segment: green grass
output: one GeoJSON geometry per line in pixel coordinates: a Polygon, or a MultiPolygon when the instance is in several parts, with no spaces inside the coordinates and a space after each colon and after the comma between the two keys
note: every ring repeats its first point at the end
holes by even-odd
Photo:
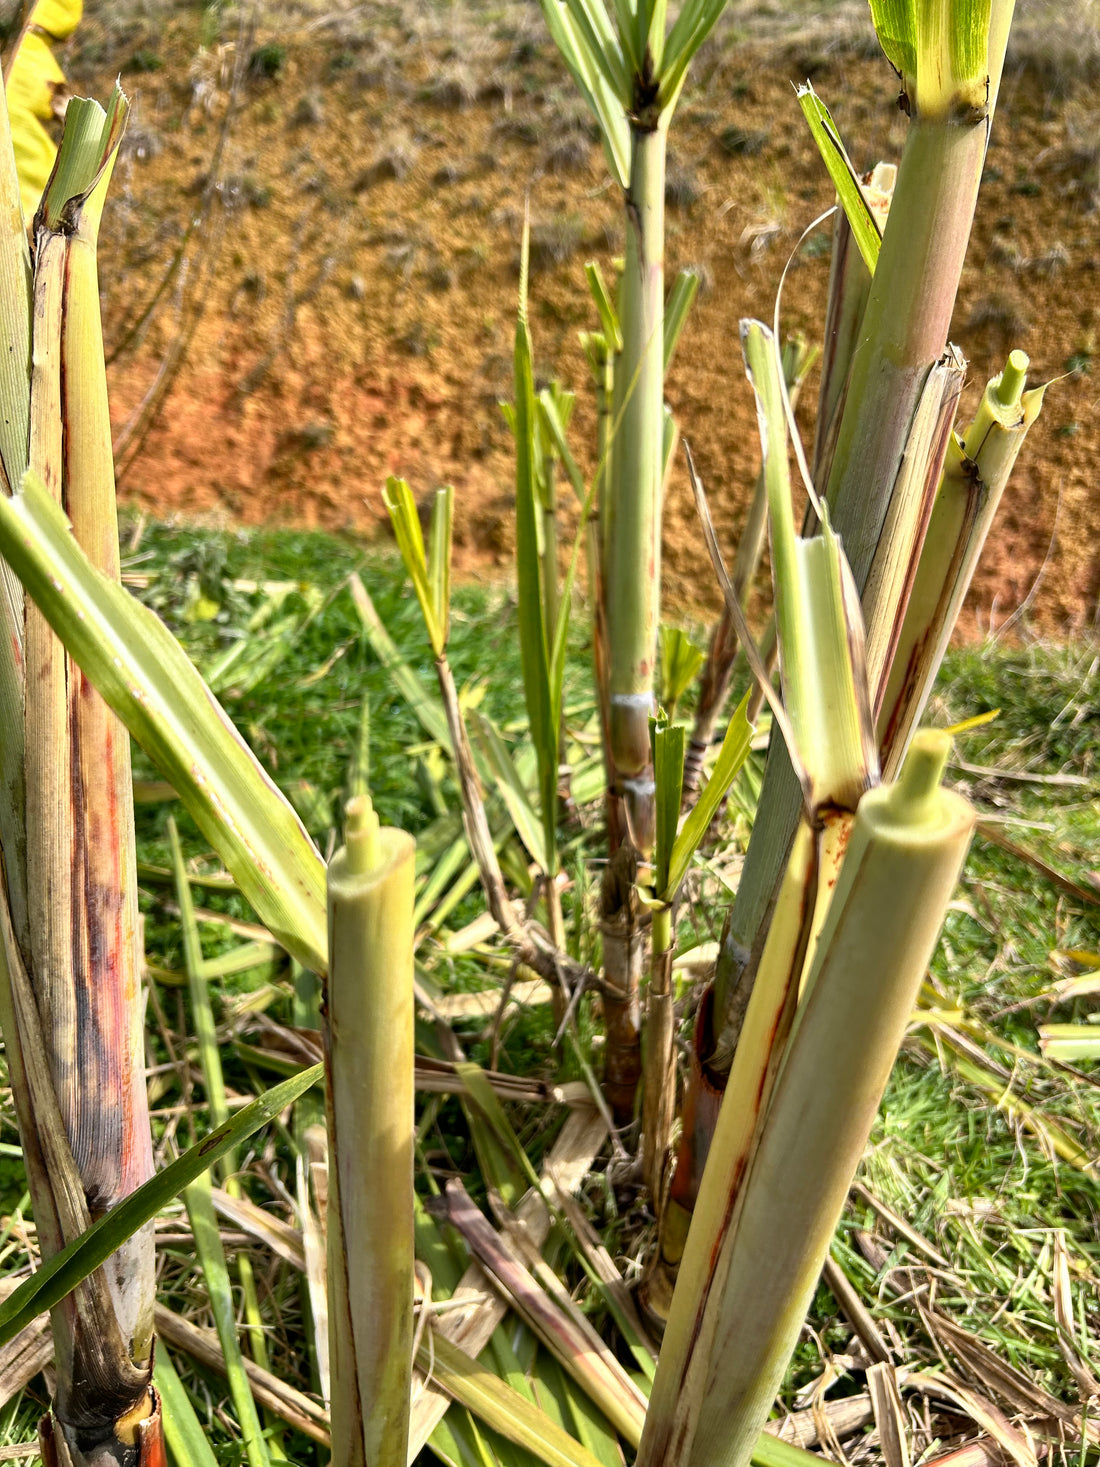
{"type": "MultiPolygon", "coordinates": [[[[235,582],[291,581],[316,589],[319,609],[288,641],[268,674],[225,704],[280,785],[299,794],[304,780],[338,812],[365,699],[370,716],[370,784],[381,818],[422,835],[439,820],[438,801],[456,813],[457,793],[447,778],[434,795],[408,752],[425,739],[372,655],[345,585],[358,569],[390,631],[430,687],[433,672],[418,609],[395,559],[320,535],[211,532],[149,526],[131,568],[151,577],[143,592],[206,667],[247,630],[266,597],[235,582]]],[[[915,1026],[895,1072],[861,1172],[864,1183],[939,1249],[950,1263],[935,1278],[935,1306],[1060,1399],[1073,1402],[1076,1390],[1054,1328],[1051,1287],[1052,1231],[1065,1230],[1081,1327],[1098,1330],[1097,1180],[1045,1154],[1041,1140],[959,1073],[945,1038],[915,1026]]],[[[968,1023],[1002,1096],[1010,1093],[1071,1132],[1091,1156],[1100,1155],[1100,1096],[1092,1071],[1057,1070],[1038,1056],[1036,1027],[1049,1011],[1053,951],[1100,947],[1099,910],[1061,894],[1032,868],[979,839],[975,845],[932,972],[941,1010],[956,1009],[955,1028],[968,1023]]],[[[1036,647],[956,651],[948,658],[932,715],[943,723],[1000,707],[997,720],[960,738],[956,757],[1000,776],[954,771],[989,815],[1005,820],[1007,833],[1080,882],[1100,865],[1096,785],[1018,783],[1012,774],[1096,776],[1093,649],[1036,647]]],[[[900,1363],[930,1365],[938,1358],[912,1293],[928,1281],[918,1254],[853,1199],[833,1252],[877,1319],[894,1329],[900,1363]],[[861,1250],[859,1230],[873,1231],[888,1262],[882,1269],[861,1250]]],[[[456,588],[451,653],[459,687],[481,678],[482,708],[501,725],[515,718],[521,687],[514,609],[507,588],[481,584],[456,588]]],[[[275,1369],[292,1383],[310,1389],[299,1285],[292,1270],[251,1244],[258,1275],[270,1281],[262,1302],[275,1369]]],[[[629,1272],[652,1240],[653,1220],[632,1184],[611,1185],[599,1167],[586,1188],[588,1210],[629,1272]]],[[[440,1174],[460,1173],[479,1191],[469,1129],[456,1099],[427,1099],[420,1114],[423,1158],[440,1174]]],[[[518,1073],[577,1074],[576,1060],[555,1051],[547,1009],[505,1026],[499,1066],[518,1073]]],[[[852,1331],[823,1284],[789,1378],[787,1401],[822,1372],[821,1349],[845,1354],[852,1331]]],[[[294,1189],[292,1143],[286,1134],[271,1137],[242,1160],[255,1201],[289,1217],[278,1184],[294,1189]]],[[[241,1026],[232,1006],[259,985],[255,972],[214,985],[227,1084],[245,1093],[266,1083],[233,1048],[241,1026]]],[[[190,1247],[176,1242],[162,1251],[161,1295],[198,1322],[208,1322],[190,1247]]],[[[238,1461],[240,1447],[216,1411],[226,1387],[176,1355],[220,1462],[238,1461]]],[[[158,985],[149,1026],[159,1061],[188,1047],[190,1032],[185,991],[158,985]]],[[[166,816],[176,813],[190,858],[202,859],[204,844],[177,804],[139,806],[139,858],[167,865],[166,816]]],[[[157,1139],[206,1127],[202,1104],[168,1071],[157,1097],[157,1139]],[[192,1107],[187,1119],[173,1113],[185,1099],[192,1107]]],[[[143,895],[149,960],[168,969],[182,966],[178,929],[159,891],[143,895]]],[[[499,982],[505,970],[473,956],[443,962],[426,947],[429,975],[443,990],[499,982]]],[[[681,934],[715,935],[723,917],[717,882],[710,878],[695,885],[681,934]]],[[[554,1134],[559,1117],[538,1108],[512,1108],[512,1120],[534,1161],[554,1134]]],[[[29,1440],[44,1399],[38,1390],[0,1414],[0,1442],[29,1440]]],[[[23,1192],[16,1160],[0,1152],[0,1213],[8,1213],[23,1192]]],[[[456,1021],[454,1028],[473,1059],[489,1062],[484,1022],[456,1021]]],[[[570,697],[582,698],[589,676],[586,648],[577,636],[570,653],[570,697]]],[[[268,1012],[283,1023],[294,1021],[286,971],[276,979],[268,1012]]],[[[587,998],[579,1014],[581,1041],[597,1066],[598,1020],[587,998]]],[[[584,834],[573,837],[571,869],[599,879],[584,834]]],[[[287,1433],[287,1452],[296,1463],[324,1462],[312,1443],[287,1433]]],[[[203,892],[201,903],[248,918],[239,898],[203,892]]],[[[447,922],[456,929],[482,909],[476,889],[447,922]]],[[[933,1408],[933,1438],[945,1442],[960,1422],[933,1408]]],[[[15,1141],[9,1099],[1,1111],[0,1144],[15,1141]]],[[[235,942],[204,926],[206,956],[235,942]]],[[[863,1388],[857,1377],[841,1374],[828,1398],[863,1388]]],[[[336,835],[322,818],[311,827],[323,849],[336,835]]],[[[1083,999],[1057,1015],[1084,1020],[1093,1004],[1083,999]]],[[[284,601],[303,610],[312,592],[284,601]]],[[[155,777],[138,755],[136,777],[155,777]]]]}

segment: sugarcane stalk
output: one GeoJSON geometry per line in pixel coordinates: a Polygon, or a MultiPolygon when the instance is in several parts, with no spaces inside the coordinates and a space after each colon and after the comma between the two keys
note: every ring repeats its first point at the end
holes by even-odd
{"type": "Polygon", "coordinates": [[[631,1120],[641,1068],[641,980],[644,969],[644,941],[633,891],[637,856],[649,854],[655,837],[654,779],[649,748],[660,607],[661,503],[664,474],[663,239],[667,127],[659,118],[653,125],[631,124],[631,177],[625,193],[626,246],[619,307],[623,343],[612,372],[612,447],[601,505],[601,611],[597,622],[606,635],[608,818],[611,859],[601,887],[601,930],[603,938],[607,1040],[604,1089],[617,1124],[631,1120]]]}
{"type": "MultiPolygon", "coordinates": [[[[599,602],[595,615],[594,652],[608,780],[607,819],[610,854],[629,847],[626,862],[649,855],[655,838],[654,784],[649,745],[649,720],[653,713],[660,603],[662,497],[677,433],[664,404],[664,375],[696,285],[687,276],[677,283],[669,303],[667,348],[664,288],[664,198],[668,128],[692,58],[720,16],[724,4],[685,5],[666,37],[666,0],[615,0],[614,21],[602,3],[541,1],[547,24],[581,92],[596,117],[612,176],[624,192],[626,244],[618,313],[613,310],[594,267],[587,271],[603,327],[603,355],[592,354],[604,407],[610,387],[611,421],[601,417],[599,602]]],[[[601,919],[613,1028],[622,1028],[629,1072],[638,1065],[636,1038],[642,951],[622,868],[612,873],[602,892],[601,919]]],[[[632,1073],[615,1078],[617,1037],[608,1047],[618,1117],[628,1115],[632,1073]]]]}
{"type": "Polygon", "coordinates": [[[592,636],[593,670],[606,779],[606,812],[609,849],[616,851],[627,833],[621,798],[615,791],[615,780],[610,755],[610,723],[606,599],[603,576],[603,522],[614,442],[611,426],[615,355],[604,333],[583,334],[582,341],[594,375],[597,419],[597,459],[594,506],[587,525],[585,546],[589,596],[593,622],[592,636]]]}
{"type": "Polygon", "coordinates": [[[328,866],[330,967],[326,996],[325,1031],[328,1119],[330,1139],[328,1258],[333,1460],[342,1467],[406,1467],[412,1370],[414,1101],[413,1076],[413,908],[416,842],[404,832],[380,826],[367,796],[358,796],[348,804],[346,842],[328,866]]]}
{"type": "MultiPolygon", "coordinates": [[[[896,646],[931,512],[965,368],[956,353],[949,353],[930,373],[913,422],[887,524],[867,582],[877,614],[869,626],[864,660],[872,698],[879,697],[896,646]]],[[[774,894],[789,856],[803,798],[785,744],[772,740],[754,829],[759,831],[750,844],[734,904],[724,928],[715,975],[715,1031],[713,1048],[707,1052],[707,1062],[716,1076],[726,1072],[737,1042],[745,992],[751,987],[764,943],[774,894]]],[[[826,802],[845,808],[845,800],[826,802]]],[[[827,866],[823,878],[832,879],[827,866]]]]}
{"type": "MultiPolygon", "coordinates": [[[[1,828],[13,924],[18,924],[18,890],[27,891],[23,942],[13,925],[7,957],[9,975],[26,971],[26,987],[13,983],[13,1024],[8,1050],[20,1049],[26,1093],[20,1104],[24,1128],[37,1134],[29,1148],[55,1154],[45,1177],[28,1167],[47,1252],[70,1239],[150,1177],[153,1166],[145,1087],[129,737],[63,650],[34,605],[26,603],[24,632],[28,688],[24,709],[26,852],[1,828]]],[[[74,534],[101,573],[118,580],[119,564],[110,432],[99,307],[96,248],[103,203],[128,104],[117,89],[107,114],[94,102],[72,102],[55,174],[36,220],[27,459],[68,514],[74,534]]],[[[52,1416],[43,1429],[43,1451],[52,1462],[126,1464],[164,1451],[151,1368],[154,1279],[151,1228],[146,1226],[121,1247],[104,1270],[52,1313],[58,1379],[52,1416]]],[[[16,403],[2,449],[9,486],[20,455],[12,424],[20,421],[16,403]]],[[[3,283],[18,293],[18,269],[3,283]]]]}
{"type": "Polygon", "coordinates": [[[766,1104],[795,1010],[814,917],[814,901],[818,889],[815,841],[807,823],[798,825],[798,834],[768,929],[768,937],[755,984],[741,995],[743,1043],[736,1049],[732,1069],[720,1086],[709,1079],[697,1056],[711,1049],[711,993],[700,1007],[692,1059],[697,1068],[689,1080],[681,1142],[660,1232],[658,1252],[644,1284],[643,1299],[651,1318],[668,1327],[671,1350],[681,1349],[676,1331],[687,1326],[685,1317],[669,1318],[680,1271],[687,1273],[683,1287],[690,1296],[700,1291],[719,1236],[705,1235],[693,1223],[694,1210],[712,1150],[728,1196],[735,1197],[748,1164],[754,1128],[766,1104]],[[686,1252],[690,1228],[695,1228],[691,1250],[686,1252]]]}
{"type": "MultiPolygon", "coordinates": [[[[11,349],[0,356],[0,467],[4,476],[0,491],[10,495],[18,489],[28,462],[31,350],[32,277],[27,232],[19,202],[20,194],[5,96],[0,94],[0,326],[11,349]]],[[[25,952],[29,938],[27,922],[23,705],[24,687],[24,623],[22,586],[6,562],[0,561],[0,838],[5,857],[5,878],[15,933],[25,952]]]]}
{"type": "Polygon", "coordinates": [[[916,80],[908,86],[912,117],[861,331],[866,348],[855,355],[828,488],[828,498],[858,586],[865,586],[886,518],[911,424],[929,371],[943,354],[975,209],[1014,0],[993,0],[987,63],[975,86],[935,89],[916,80]]]}
{"type": "Polygon", "coordinates": [[[604,610],[607,633],[610,759],[615,777],[614,789],[624,800],[632,843],[645,855],[654,839],[653,784],[649,745],[649,719],[652,713],[660,600],[661,538],[661,493],[664,464],[663,440],[664,200],[667,123],[660,115],[652,121],[636,120],[631,123],[631,164],[629,184],[625,192],[626,242],[619,311],[624,346],[614,368],[613,429],[615,441],[602,513],[604,610]]]}
{"type": "MultiPolygon", "coordinates": [[[[930,518],[963,365],[957,353],[945,352],[947,334],[973,215],[1014,0],[993,0],[983,57],[969,60],[971,75],[959,79],[948,64],[937,68],[921,50],[921,71],[903,78],[912,119],[860,332],[862,347],[853,357],[830,474],[828,499],[833,526],[843,542],[860,595],[869,639],[868,657],[872,699],[877,703],[891,662],[930,518]]],[[[763,942],[760,935],[789,851],[798,814],[798,798],[785,749],[772,740],[757,821],[758,836],[751,843],[716,974],[718,1024],[741,983],[749,983],[763,942]]],[[[948,33],[929,26],[923,38],[933,50],[948,33]]],[[[737,1039],[732,1031],[721,1047],[728,1055],[737,1039]]]]}
{"type": "MultiPolygon", "coordinates": [[[[964,373],[964,362],[951,351],[931,367],[916,405],[879,545],[868,569],[863,602],[867,632],[865,662],[872,702],[877,696],[890,666],[931,513],[964,373]]],[[[766,933],[766,919],[789,852],[801,796],[786,748],[774,739],[770,747],[755,827],[760,833],[750,842],[736,900],[729,915],[716,970],[716,1045],[708,1060],[717,1073],[726,1072],[737,1038],[735,993],[751,982],[766,933]]],[[[828,801],[844,809],[848,803],[841,799],[828,801]]]]}
{"type": "Polygon", "coordinates": [[[1003,372],[988,383],[974,420],[961,440],[952,440],[888,680],[883,687],[877,712],[877,735],[887,776],[897,768],[925,706],[1012,469],[1028,431],[1041,409],[1045,388],[1024,392],[1028,362],[1025,352],[1013,350],[1003,372]]]}
{"type": "MultiPolygon", "coordinates": [[[[754,935],[755,951],[741,949],[733,911],[723,934],[714,993],[699,1009],[680,1150],[649,1288],[651,1312],[661,1317],[685,1244],[686,1226],[705,1168],[719,1098],[739,1046],[729,1038],[739,1034],[752,1005],[757,974],[767,972],[769,993],[795,995],[844,850],[847,825],[865,791],[878,781],[861,620],[850,575],[838,541],[826,517],[821,534],[807,539],[796,534],[787,454],[783,386],[771,331],[749,320],[741,328],[747,370],[755,390],[764,456],[777,632],[781,653],[782,704],[772,696],[773,716],[784,737],[773,739],[770,760],[784,758],[788,778],[773,787],[790,802],[789,823],[762,827],[768,837],[785,841],[779,881],[766,892],[766,906],[754,935]],[[812,831],[812,861],[805,847],[812,831]]],[[[743,630],[743,612],[721,560],[701,485],[691,470],[707,541],[732,620],[743,630]]],[[[778,1017],[763,1028],[768,1038],[760,1063],[765,1069],[780,1030],[778,1017]]],[[[748,1086],[746,1105],[752,1115],[763,1093],[760,1082],[748,1086]]],[[[746,642],[758,678],[766,677],[757,652],[746,642]]]]}
{"type": "Polygon", "coordinates": [[[637,1088],[641,1075],[641,1029],[642,1015],[641,984],[645,959],[645,933],[637,896],[638,852],[628,838],[610,858],[600,881],[600,928],[603,946],[603,1004],[606,1039],[603,1090],[617,1125],[629,1125],[634,1115],[637,1088]]]}
{"type": "Polygon", "coordinates": [[[645,1027],[643,1055],[642,1173],[651,1197],[659,1202],[665,1190],[665,1174],[675,1115],[676,1085],[674,1040],[675,1024],[672,973],[674,938],[671,906],[663,904],[652,913],[650,975],[645,1004],[645,1027]]]}
{"type": "MultiPolygon", "coordinates": [[[[6,896],[0,902],[0,1016],[29,1189],[34,1202],[39,1244],[44,1258],[53,1258],[67,1241],[82,1235],[92,1224],[89,1205],[58,1104],[50,1062],[50,1048],[40,1022],[38,1005],[15,935],[6,896]]],[[[148,1368],[132,1362],[116,1317],[109,1270],[95,1270],[53,1308],[51,1319],[54,1342],[50,1357],[60,1366],[56,1342],[76,1341],[85,1390],[102,1394],[104,1414],[112,1413],[106,1440],[91,1437],[86,1426],[79,1435],[52,1412],[40,1422],[40,1449],[47,1467],[78,1467],[83,1462],[131,1467],[160,1467],[165,1460],[159,1400],[149,1390],[148,1368]],[[126,1401],[138,1403],[127,1411],[126,1401]],[[122,1413],[113,1416],[112,1404],[122,1413]]]]}
{"type": "Polygon", "coordinates": [[[678,1286],[639,1453],[639,1467],[745,1467],[778,1390],[900,1044],[971,839],[975,817],[967,801],[938,785],[950,745],[945,734],[920,734],[899,783],[864,795],[828,918],[767,1108],[751,1147],[747,1176],[732,1198],[720,1166],[708,1168],[692,1222],[689,1251],[710,1261],[701,1289],[678,1286]],[[719,1241],[716,1251],[694,1249],[694,1235],[719,1241]]]}
{"type": "MultiPolygon", "coordinates": [[[[835,217],[818,402],[811,469],[815,485],[827,485],[852,365],[871,288],[871,273],[860,252],[844,209],[838,206],[835,217]]],[[[885,226],[897,173],[895,165],[879,163],[863,181],[864,195],[881,233],[885,226]]]]}

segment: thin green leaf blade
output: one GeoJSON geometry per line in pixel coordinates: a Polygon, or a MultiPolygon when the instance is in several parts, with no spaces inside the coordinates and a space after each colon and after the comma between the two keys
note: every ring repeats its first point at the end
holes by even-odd
{"type": "Polygon", "coordinates": [[[456,1346],[438,1335],[432,1340],[421,1345],[418,1362],[422,1369],[431,1370],[439,1387],[505,1438],[532,1453],[547,1467],[603,1467],[599,1459],[550,1420],[548,1416],[456,1346]]]}
{"type": "Polygon", "coordinates": [[[650,720],[654,767],[656,814],[656,836],[654,858],[656,875],[655,888],[659,900],[668,901],[674,893],[669,891],[670,864],[674,850],[682,793],[685,746],[685,729],[681,724],[662,725],[656,720],[650,720]]]}
{"type": "Polygon", "coordinates": [[[215,1323],[234,1410],[241,1434],[249,1467],[271,1467],[271,1461],[256,1405],[246,1371],[237,1333],[232,1289],[207,1175],[202,1175],[185,1189],[184,1196],[195,1245],[196,1255],[207,1286],[207,1296],[215,1323]]]}
{"type": "Polygon", "coordinates": [[[160,1400],[164,1433],[170,1453],[178,1467],[218,1467],[217,1460],[209,1444],[208,1437],[199,1420],[185,1388],[164,1346],[160,1344],[155,1355],[154,1382],[160,1400]]]}
{"type": "Polygon", "coordinates": [[[506,806],[521,840],[532,858],[545,873],[549,869],[544,827],[531,802],[508,749],[495,726],[484,715],[477,719],[478,732],[485,758],[497,781],[496,788],[506,806]]]}
{"type": "Polygon", "coordinates": [[[682,628],[665,626],[661,627],[660,646],[660,699],[669,716],[670,720],[674,718],[674,710],[703,665],[706,655],[682,628]]]}
{"type": "Polygon", "coordinates": [[[631,95],[631,77],[620,47],[620,39],[612,23],[602,0],[563,0],[573,21],[584,48],[588,64],[603,77],[612,93],[625,108],[631,95]]]}
{"type": "Polygon", "coordinates": [[[602,48],[596,40],[590,25],[585,29],[561,0],[539,0],[549,30],[575,83],[598,123],[601,141],[612,175],[623,189],[629,185],[629,132],[620,85],[625,85],[625,77],[617,82],[614,72],[608,68],[602,48]]]}
{"type": "Polygon", "coordinates": [[[510,1463],[501,1465],[499,1455],[491,1452],[478,1430],[474,1418],[464,1408],[452,1404],[446,1415],[434,1428],[428,1440],[432,1453],[447,1467],[499,1467],[510,1467],[510,1463]]]}
{"type": "Polygon", "coordinates": [[[559,759],[560,721],[555,718],[543,581],[543,571],[538,532],[539,506],[536,466],[537,415],[531,342],[527,313],[528,230],[525,225],[522,254],[520,288],[514,348],[515,397],[514,414],[516,457],[516,558],[519,634],[525,698],[532,740],[536,750],[547,875],[555,874],[557,855],[557,770],[559,759]]]}
{"type": "Polygon", "coordinates": [[[539,409],[541,421],[578,500],[584,505],[586,498],[583,476],[569,446],[567,435],[567,426],[558,402],[553,397],[549,388],[543,388],[539,395],[539,409]]]}
{"type": "Polygon", "coordinates": [[[585,273],[608,347],[613,354],[621,353],[623,346],[623,340],[621,326],[618,314],[597,261],[590,261],[585,264],[585,273]]]}
{"type": "Polygon", "coordinates": [[[612,9],[625,62],[630,71],[636,74],[640,69],[640,52],[637,45],[635,18],[635,10],[630,0],[612,0],[612,9]]]}
{"type": "Polygon", "coordinates": [[[445,628],[441,625],[436,609],[424,540],[416,505],[409,486],[405,480],[391,476],[387,479],[382,498],[390,517],[402,559],[420,605],[431,647],[436,658],[442,656],[446,641],[445,628]]]}
{"type": "Polygon", "coordinates": [[[456,1062],[456,1071],[474,1104],[487,1124],[497,1145],[500,1149],[508,1172],[515,1177],[523,1177],[528,1185],[541,1191],[541,1182],[518,1139],[499,1099],[480,1066],[470,1061],[456,1062]]]}
{"type": "Polygon", "coordinates": [[[829,110],[810,84],[798,88],[797,98],[834,186],[865,264],[873,276],[881,243],[881,233],[829,110]]]}
{"type": "Polygon", "coordinates": [[[408,704],[427,734],[447,751],[451,750],[450,732],[442,705],[437,695],[426,688],[392,639],[360,577],[353,573],[349,582],[351,593],[373,651],[408,704]]]}
{"type": "Polygon", "coordinates": [[[454,496],[453,487],[448,485],[437,490],[433,499],[429,548],[428,578],[432,602],[443,647],[449,639],[450,590],[454,496]]]}
{"type": "Polygon", "coordinates": [[[916,0],[870,0],[871,17],[880,44],[889,61],[902,76],[914,76],[916,68],[918,23],[916,0]]]}
{"type": "Polygon", "coordinates": [[[668,115],[674,109],[692,60],[718,20],[726,6],[727,0],[687,0],[669,34],[664,50],[664,60],[660,94],[662,108],[668,115]]]}
{"type": "Polygon", "coordinates": [[[710,778],[685,821],[673,848],[670,861],[667,888],[671,898],[679,888],[693,856],[702,841],[721,802],[748,755],[753,729],[747,717],[747,710],[750,694],[746,693],[731,718],[710,778]]]}
{"type": "Polygon", "coordinates": [[[319,1063],[266,1091],[93,1224],[78,1238],[40,1265],[38,1271],[0,1303],[0,1346],[6,1344],[39,1314],[59,1303],[85,1278],[108,1259],[135,1232],[158,1215],[162,1208],[230,1151],[284,1111],[313,1085],[323,1082],[325,1068],[319,1063]]]}
{"type": "Polygon", "coordinates": [[[538,1359],[537,1375],[543,1399],[554,1403],[558,1410],[563,1428],[572,1435],[606,1467],[622,1467],[622,1450],[618,1436],[596,1404],[578,1386],[549,1352],[541,1351],[538,1359]]]}
{"type": "Polygon", "coordinates": [[[598,479],[594,480],[584,500],[579,518],[569,565],[560,596],[551,649],[551,690],[553,727],[561,728],[567,642],[573,591],[581,551],[589,518],[595,503],[598,479]]]}
{"type": "Polygon", "coordinates": [[[697,272],[692,270],[681,270],[677,274],[666,303],[664,317],[663,347],[664,355],[664,370],[667,375],[686,320],[699,290],[700,278],[697,272]]]}

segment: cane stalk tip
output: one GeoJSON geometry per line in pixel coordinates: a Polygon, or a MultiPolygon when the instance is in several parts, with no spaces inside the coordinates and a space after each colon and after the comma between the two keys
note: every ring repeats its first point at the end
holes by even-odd
{"type": "Polygon", "coordinates": [[[366,875],[377,866],[379,859],[379,821],[369,796],[365,793],[355,796],[346,804],[346,843],[348,867],[356,875],[366,875]]]}
{"type": "Polygon", "coordinates": [[[901,773],[897,792],[900,799],[915,818],[933,801],[940,785],[952,742],[950,736],[943,730],[923,729],[915,736],[901,773]]]}
{"type": "Polygon", "coordinates": [[[996,394],[998,400],[1004,407],[1013,407],[1019,404],[1026,382],[1027,373],[1030,363],[1027,353],[1020,349],[1014,349],[1010,353],[1005,367],[997,383],[996,394]]]}

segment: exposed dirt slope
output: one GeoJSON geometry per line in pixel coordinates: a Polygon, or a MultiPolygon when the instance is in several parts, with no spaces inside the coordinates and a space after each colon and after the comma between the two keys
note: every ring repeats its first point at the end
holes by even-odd
{"type": "MultiPolygon", "coordinates": [[[[622,239],[615,194],[586,116],[531,4],[484,12],[411,6],[302,13],[248,41],[249,54],[266,44],[244,85],[215,200],[200,231],[211,243],[172,282],[145,331],[112,362],[113,411],[123,434],[197,299],[205,309],[158,419],[122,476],[124,496],[157,512],[376,531],[384,475],[402,473],[419,493],[449,479],[458,489],[457,557],[467,572],[507,565],[511,539],[510,442],[497,403],[509,395],[517,255],[525,196],[533,219],[532,321],[539,370],[579,391],[572,438],[582,462],[591,463],[591,388],[577,333],[595,323],[581,275],[585,259],[598,258],[607,273],[622,239]]],[[[954,331],[978,383],[999,369],[1012,346],[1028,349],[1036,381],[1064,374],[1027,446],[972,597],[968,628],[998,626],[1033,592],[1026,614],[1044,632],[1079,628],[1093,619],[1098,589],[1098,371],[1097,120],[1084,71],[1062,73],[1047,63],[1013,66],[1004,89],[954,331]]],[[[830,203],[830,188],[802,125],[790,84],[812,74],[861,166],[898,154],[904,133],[889,69],[859,35],[859,17],[773,46],[726,31],[707,46],[673,128],[667,264],[699,266],[705,282],[676,361],[669,393],[716,505],[720,528],[732,542],[758,463],[755,423],[736,340],[739,316],[771,315],[777,280],[805,225],[830,203]]],[[[126,20],[106,4],[92,8],[68,68],[78,83],[103,95],[119,67],[138,107],[107,222],[105,312],[109,339],[123,344],[173,257],[189,220],[201,214],[234,59],[232,45],[199,53],[200,20],[194,10],[126,20]]],[[[666,544],[670,608],[686,612],[715,605],[684,476],[677,471],[668,496],[666,544]]],[[[819,335],[828,273],[827,238],[820,233],[801,246],[784,295],[784,328],[819,335]]]]}

